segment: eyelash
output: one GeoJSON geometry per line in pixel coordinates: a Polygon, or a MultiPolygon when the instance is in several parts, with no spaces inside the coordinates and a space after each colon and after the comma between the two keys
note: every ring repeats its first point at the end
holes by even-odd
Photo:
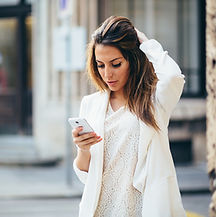
{"type": "MultiPolygon", "coordinates": [[[[121,66],[121,63],[117,63],[119,64],[113,64],[111,65],[115,68],[117,68],[121,66]]],[[[104,65],[97,65],[98,68],[104,68],[104,65]]]]}
{"type": "Polygon", "coordinates": [[[121,66],[121,63],[116,64],[114,65],[115,64],[111,65],[115,68],[117,68],[121,66]]]}

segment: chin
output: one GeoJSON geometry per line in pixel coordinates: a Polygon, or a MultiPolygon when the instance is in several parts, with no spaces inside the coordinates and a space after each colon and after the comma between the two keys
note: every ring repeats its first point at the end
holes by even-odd
{"type": "Polygon", "coordinates": [[[122,92],[120,91],[124,88],[122,88],[118,86],[119,87],[115,86],[108,86],[110,91],[116,92],[120,92],[118,91],[122,92]]]}
{"type": "Polygon", "coordinates": [[[111,91],[115,92],[119,90],[118,88],[110,87],[109,86],[110,91],[111,91]]]}

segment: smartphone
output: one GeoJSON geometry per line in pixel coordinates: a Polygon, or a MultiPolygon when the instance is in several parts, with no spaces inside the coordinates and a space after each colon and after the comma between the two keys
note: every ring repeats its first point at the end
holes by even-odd
{"type": "Polygon", "coordinates": [[[79,135],[82,135],[86,133],[94,132],[93,128],[90,125],[85,118],[69,118],[68,120],[70,124],[73,127],[71,128],[76,128],[82,126],[83,128],[83,129],[80,133],[79,131],[79,135]]]}

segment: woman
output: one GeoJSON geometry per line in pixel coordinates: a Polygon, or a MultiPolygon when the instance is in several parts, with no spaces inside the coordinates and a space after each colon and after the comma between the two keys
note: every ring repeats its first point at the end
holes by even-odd
{"type": "Polygon", "coordinates": [[[170,152],[167,129],[171,112],[179,100],[184,84],[184,78],[178,66],[156,40],[152,39],[148,40],[144,34],[135,29],[131,22],[126,17],[111,16],[94,33],[88,48],[88,55],[87,68],[89,76],[99,91],[83,98],[80,110],[80,116],[86,118],[96,133],[87,133],[81,136],[78,135],[82,128],[75,129],[72,133],[74,142],[78,148],[78,153],[74,163],[74,169],[80,179],[85,185],[80,207],[79,217],[180,217],[186,216],[182,204],[177,182],[175,170],[170,152]]]}

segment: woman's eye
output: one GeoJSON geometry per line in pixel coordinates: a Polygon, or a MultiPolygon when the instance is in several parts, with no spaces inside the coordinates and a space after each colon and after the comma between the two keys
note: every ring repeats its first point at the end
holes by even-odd
{"type": "Polygon", "coordinates": [[[113,67],[116,68],[121,66],[121,63],[117,63],[119,64],[113,64],[113,67]]]}
{"type": "Polygon", "coordinates": [[[104,68],[104,65],[97,65],[98,68],[104,68]]]}

